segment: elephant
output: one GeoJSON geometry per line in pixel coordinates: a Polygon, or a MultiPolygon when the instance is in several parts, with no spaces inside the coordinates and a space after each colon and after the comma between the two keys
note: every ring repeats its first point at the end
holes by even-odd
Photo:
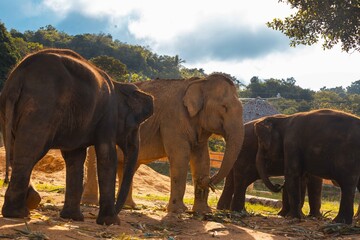
{"type": "MultiPolygon", "coordinates": [[[[243,145],[240,153],[230,172],[226,178],[224,188],[217,204],[217,209],[222,210],[228,210],[240,212],[245,211],[245,195],[247,187],[256,180],[260,179],[256,166],[256,156],[258,148],[258,140],[254,130],[254,126],[257,122],[262,121],[262,118],[245,123],[245,135],[243,145]]],[[[310,216],[320,217],[321,215],[320,210],[321,202],[322,179],[315,176],[308,175],[308,176],[302,178],[301,206],[303,205],[304,201],[306,186],[308,190],[310,210],[310,216]]],[[[266,166],[267,173],[272,176],[284,176],[284,164],[283,159],[273,159],[272,156],[266,156],[269,162],[266,166]]],[[[283,191],[283,204],[282,208],[278,214],[285,217],[289,212],[290,208],[286,191],[283,191]]]]}
{"type": "Polygon", "coordinates": [[[354,115],[337,110],[327,109],[309,111],[286,116],[275,116],[267,117],[256,123],[254,127],[258,140],[258,149],[256,157],[256,164],[260,177],[268,188],[273,191],[278,191],[280,187],[272,184],[268,177],[269,174],[266,166],[269,162],[268,156],[272,156],[272,158],[284,159],[284,163],[285,187],[288,193],[290,208],[289,217],[296,218],[301,218],[300,180],[304,173],[312,174],[324,179],[330,179],[336,181],[341,189],[341,198],[339,211],[333,222],[351,224],[354,212],[353,205],[356,186],[359,190],[360,164],[360,145],[359,141],[360,135],[360,118],[354,115]]]}
{"type": "MultiPolygon", "coordinates": [[[[231,80],[222,74],[212,74],[203,78],[177,79],[158,79],[136,83],[140,89],[154,96],[154,114],[140,128],[140,143],[138,165],[145,164],[160,158],[168,157],[170,165],[171,189],[170,197],[166,210],[171,213],[181,213],[187,209],[183,201],[186,184],[186,179],[189,161],[195,193],[193,211],[200,213],[212,211],[207,202],[210,187],[217,184],[227,175],[235,161],[241,149],[244,135],[244,130],[242,114],[242,105],[238,98],[235,86],[231,80]],[[213,134],[222,135],[227,143],[222,164],[218,172],[210,177],[210,160],[208,146],[208,139],[213,134]]],[[[85,186],[83,198],[83,203],[91,203],[96,204],[96,185],[88,182],[95,181],[85,177],[85,186]]],[[[120,152],[119,157],[118,177],[121,183],[123,168],[122,157],[120,152]]],[[[135,207],[131,192],[126,203],[130,206],[135,207]]],[[[96,175],[89,172],[95,172],[93,168],[94,164],[90,164],[88,171],[90,176],[96,175]]]]}
{"type": "Polygon", "coordinates": [[[2,216],[7,217],[21,218],[29,216],[29,210],[37,206],[40,200],[39,195],[30,184],[30,175],[35,164],[51,149],[60,149],[66,164],[66,188],[64,205],[60,213],[60,217],[83,222],[84,217],[80,210],[81,195],[83,190],[83,173],[87,146],[94,145],[96,150],[100,192],[100,208],[96,223],[101,225],[120,224],[120,220],[117,215],[123,206],[130,187],[138,154],[139,142],[139,125],[153,114],[153,100],[152,96],[142,91],[134,85],[115,82],[103,71],[93,65],[78,54],[68,49],[46,49],[26,56],[13,70],[6,82],[0,97],[0,124],[3,131],[6,153],[6,161],[10,163],[12,170],[10,181],[5,194],[5,199],[2,209],[2,216]],[[124,153],[126,165],[124,180],[114,205],[117,160],[116,159],[116,145],[120,147],[124,153]]]}

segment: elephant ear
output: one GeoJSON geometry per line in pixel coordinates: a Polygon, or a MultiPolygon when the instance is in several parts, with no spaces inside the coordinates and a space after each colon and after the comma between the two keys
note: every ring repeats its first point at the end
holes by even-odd
{"type": "Polygon", "coordinates": [[[128,115],[126,123],[128,127],[133,125],[137,127],[144,121],[148,118],[153,114],[153,97],[150,95],[140,90],[136,89],[134,91],[131,96],[127,98],[127,103],[131,110],[131,114],[128,115]]]}
{"type": "Polygon", "coordinates": [[[265,119],[255,124],[255,132],[258,138],[259,145],[260,144],[261,144],[267,149],[269,149],[271,144],[271,133],[273,129],[273,125],[270,119],[265,119]]]}
{"type": "Polygon", "coordinates": [[[199,80],[192,82],[188,87],[185,93],[185,95],[183,99],[183,102],[189,113],[190,117],[194,117],[202,108],[204,103],[202,88],[201,89],[202,85],[201,83],[205,80],[199,80]]]}

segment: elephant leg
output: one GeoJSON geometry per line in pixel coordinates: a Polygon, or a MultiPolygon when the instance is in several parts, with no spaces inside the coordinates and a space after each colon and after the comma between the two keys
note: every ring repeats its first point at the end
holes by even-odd
{"type": "Polygon", "coordinates": [[[29,210],[36,209],[38,206],[41,200],[41,198],[39,194],[31,184],[30,184],[28,188],[26,200],[26,205],[29,210]]]}
{"type": "Polygon", "coordinates": [[[81,204],[90,204],[97,205],[98,203],[98,183],[97,178],[96,155],[94,146],[90,146],[87,150],[87,155],[85,165],[85,171],[86,173],[84,179],[84,189],[81,202],[83,203],[81,204]]]}
{"type": "Polygon", "coordinates": [[[338,214],[334,219],[333,221],[337,223],[342,223],[351,224],[354,212],[353,211],[353,205],[354,201],[356,184],[352,183],[350,179],[347,182],[344,178],[340,181],[336,180],[339,184],[341,189],[341,197],[340,206],[338,214]]]}
{"type": "Polygon", "coordinates": [[[245,208],[245,200],[246,190],[248,186],[256,180],[257,179],[253,176],[257,176],[257,174],[253,174],[235,173],[234,176],[234,195],[231,204],[231,210],[239,212],[246,211],[245,208]]]}
{"type": "Polygon", "coordinates": [[[322,216],[320,212],[321,205],[322,183],[322,178],[316,177],[317,176],[308,175],[307,184],[308,197],[309,201],[310,211],[309,216],[316,217],[320,217],[322,216]]]}
{"type": "Polygon", "coordinates": [[[188,152],[185,148],[178,148],[182,151],[177,150],[177,156],[175,157],[168,155],[169,160],[170,164],[171,188],[170,198],[169,202],[167,206],[167,212],[180,213],[188,210],[183,201],[184,193],[185,195],[186,181],[190,154],[185,153],[188,152]]]}
{"type": "Polygon", "coordinates": [[[224,187],[221,195],[217,204],[217,209],[220,210],[230,210],[230,208],[233,196],[234,190],[234,170],[232,169],[226,177],[224,187]]]}
{"type": "Polygon", "coordinates": [[[209,188],[204,183],[208,182],[210,174],[210,158],[208,149],[207,144],[200,147],[195,148],[192,153],[190,163],[195,191],[195,196],[193,210],[194,212],[203,213],[211,212],[211,208],[208,205],[207,200],[208,202],[209,188]]]}
{"type": "MultiPolygon", "coordinates": [[[[40,136],[36,139],[42,139],[44,142],[34,141],[28,141],[28,135],[19,135],[14,142],[14,150],[19,148],[19,151],[11,154],[10,162],[12,169],[11,179],[5,195],[4,203],[2,209],[2,215],[5,217],[10,217],[21,218],[29,216],[29,210],[37,207],[41,199],[39,193],[29,184],[32,170],[36,163],[44,156],[47,151],[44,147],[45,145],[46,136],[40,136]]],[[[18,131],[21,132],[26,132],[25,129],[30,126],[19,126],[18,131]]],[[[28,131],[31,136],[36,136],[36,132],[28,131]]]]}
{"type": "Polygon", "coordinates": [[[80,210],[80,205],[81,197],[83,190],[84,163],[86,156],[86,149],[79,149],[71,151],[66,151],[62,150],[61,152],[66,164],[66,185],[65,200],[63,208],[60,213],[60,217],[77,221],[83,221],[84,217],[80,210]]]}
{"type": "Polygon", "coordinates": [[[280,211],[279,210],[278,215],[284,217],[288,215],[290,210],[290,206],[289,202],[287,189],[286,185],[286,181],[284,184],[284,187],[282,193],[282,207],[280,211]]]}
{"type": "Polygon", "coordinates": [[[30,160],[27,158],[18,158],[13,160],[12,167],[12,172],[10,182],[5,194],[5,198],[4,203],[2,209],[2,214],[4,217],[17,218],[21,218],[28,217],[29,213],[29,210],[27,206],[26,201],[31,172],[32,168],[29,167],[27,163],[30,160]]]}
{"type": "MultiPolygon", "coordinates": [[[[282,207],[278,214],[280,216],[286,217],[287,216],[290,214],[290,209],[291,209],[289,201],[288,193],[286,185],[286,181],[285,183],[285,187],[283,188],[282,197],[282,207]]],[[[306,179],[307,178],[303,177],[301,178],[300,179],[300,209],[302,209],[303,206],[305,201],[306,185],[306,179]]],[[[302,211],[303,210],[299,210],[301,211],[301,216],[305,216],[304,215],[302,211]]]]}
{"type": "Polygon", "coordinates": [[[289,202],[290,209],[288,214],[286,215],[293,218],[299,218],[299,220],[302,216],[301,207],[301,178],[300,176],[292,175],[285,175],[285,179],[286,183],[285,185],[289,202]]]}
{"type": "Polygon", "coordinates": [[[115,211],[115,207],[114,203],[115,197],[116,170],[117,163],[116,148],[114,144],[108,143],[103,143],[95,145],[96,154],[97,158],[97,168],[99,188],[100,193],[99,204],[99,213],[97,218],[96,223],[101,225],[106,224],[106,225],[115,224],[120,225],[120,220],[115,211]]]}

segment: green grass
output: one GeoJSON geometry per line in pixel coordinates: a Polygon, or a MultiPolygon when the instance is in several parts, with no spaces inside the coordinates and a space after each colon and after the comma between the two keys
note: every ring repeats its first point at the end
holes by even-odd
{"type": "Polygon", "coordinates": [[[44,183],[40,184],[35,184],[35,188],[39,191],[52,192],[64,192],[65,188],[64,186],[60,186],[49,184],[44,183]]]}

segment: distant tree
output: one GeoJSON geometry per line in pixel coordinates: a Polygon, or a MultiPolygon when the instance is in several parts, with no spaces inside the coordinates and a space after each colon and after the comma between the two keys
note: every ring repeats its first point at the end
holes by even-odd
{"type": "Polygon", "coordinates": [[[324,89],[323,90],[317,91],[314,95],[313,105],[312,109],[329,108],[343,110],[347,110],[347,99],[343,97],[339,94],[337,92],[324,89]]]}
{"type": "Polygon", "coordinates": [[[12,39],[5,26],[1,21],[0,23],[0,75],[0,91],[3,87],[3,85],[11,69],[17,62],[20,58],[20,57],[15,48],[13,44],[12,39]]]}
{"type": "Polygon", "coordinates": [[[347,89],[347,93],[350,94],[360,94],[360,80],[357,80],[357,81],[350,83],[352,84],[345,89],[347,89]]]}
{"type": "Polygon", "coordinates": [[[280,31],[289,37],[291,41],[290,45],[295,46],[300,44],[309,45],[316,43],[321,39],[325,40],[323,44],[324,49],[330,49],[336,44],[340,42],[343,50],[347,52],[353,50],[360,51],[360,7],[359,0],[309,0],[305,1],[293,0],[279,0],[279,2],[286,2],[293,8],[298,10],[294,15],[292,14],[283,20],[276,18],[267,23],[268,27],[275,29],[280,31]]]}
{"type": "Polygon", "coordinates": [[[190,69],[188,68],[182,67],[180,68],[181,78],[202,77],[206,76],[206,75],[204,71],[205,70],[201,68],[197,69],[199,68],[194,68],[190,69]]]}
{"type": "Polygon", "coordinates": [[[15,38],[13,38],[13,44],[19,54],[21,58],[25,57],[27,54],[38,51],[42,49],[43,49],[43,45],[39,43],[30,42],[26,42],[23,38],[17,37],[15,38]]]}
{"type": "Polygon", "coordinates": [[[126,76],[128,73],[127,69],[125,64],[124,64],[120,61],[112,57],[106,56],[97,56],[99,57],[91,58],[90,61],[98,67],[103,70],[110,75],[113,79],[117,81],[126,82],[127,80],[126,76]]]}

